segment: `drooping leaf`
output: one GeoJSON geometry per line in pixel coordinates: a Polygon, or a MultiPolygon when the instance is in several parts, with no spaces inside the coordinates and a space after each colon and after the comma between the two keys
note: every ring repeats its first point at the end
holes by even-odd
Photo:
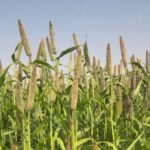
{"type": "Polygon", "coordinates": [[[87,142],[92,141],[92,138],[82,138],[84,139],[79,139],[81,140],[77,141],[76,146],[77,147],[82,145],[86,143],[87,142]]]}
{"type": "Polygon", "coordinates": [[[35,64],[39,64],[48,68],[51,70],[54,70],[55,72],[55,68],[49,64],[41,60],[36,60],[32,63],[35,64]]]}
{"type": "Polygon", "coordinates": [[[22,69],[24,73],[28,76],[28,75],[30,72],[28,67],[23,64],[22,65],[22,69]]]}
{"type": "Polygon", "coordinates": [[[141,65],[140,63],[136,62],[134,62],[130,63],[136,66],[140,69],[141,69],[141,70],[147,78],[148,76],[148,75],[145,70],[141,65]]]}
{"type": "Polygon", "coordinates": [[[65,147],[64,143],[63,143],[62,139],[57,137],[58,138],[54,138],[54,140],[58,143],[61,148],[61,150],[66,150],[65,147]]]}
{"type": "Polygon", "coordinates": [[[110,142],[106,142],[104,141],[99,143],[104,143],[108,145],[108,146],[113,148],[113,150],[118,150],[116,146],[114,146],[116,145],[110,142]]]}
{"type": "Polygon", "coordinates": [[[81,46],[75,46],[77,47],[72,47],[65,50],[60,53],[60,55],[55,59],[59,59],[65,55],[75,50],[79,47],[81,46]]]}

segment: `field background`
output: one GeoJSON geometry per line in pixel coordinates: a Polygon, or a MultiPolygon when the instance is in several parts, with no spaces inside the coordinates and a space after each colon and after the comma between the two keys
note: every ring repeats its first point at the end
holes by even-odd
{"type": "Polygon", "coordinates": [[[58,3],[52,1],[42,2],[21,2],[15,1],[7,3],[2,1],[0,7],[2,22],[0,32],[1,42],[0,49],[0,150],[102,150],[110,149],[117,150],[150,150],[150,65],[149,36],[150,32],[149,27],[150,23],[148,9],[148,1],[136,3],[127,1],[121,3],[117,0],[112,3],[107,1],[103,2],[80,1],[66,1],[58,3]],[[9,15],[5,14],[8,10],[9,15]]]}

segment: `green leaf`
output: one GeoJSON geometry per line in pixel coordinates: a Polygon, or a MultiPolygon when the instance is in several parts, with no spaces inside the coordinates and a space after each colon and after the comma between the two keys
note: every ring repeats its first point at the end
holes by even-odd
{"type": "Polygon", "coordinates": [[[141,69],[141,70],[147,78],[148,76],[148,75],[145,70],[141,65],[140,63],[136,62],[132,62],[130,63],[136,66],[140,69],[141,69]]]}
{"type": "Polygon", "coordinates": [[[89,141],[90,141],[94,140],[91,138],[85,138],[83,139],[82,139],[78,141],[77,140],[76,147],[77,147],[82,145],[89,141]]]}
{"type": "Polygon", "coordinates": [[[61,129],[62,128],[57,128],[55,132],[55,136],[53,137],[57,138],[59,133],[61,129]]]}
{"type": "Polygon", "coordinates": [[[136,143],[141,137],[143,135],[143,131],[131,144],[127,149],[127,150],[131,150],[136,143]]]}
{"type": "Polygon", "coordinates": [[[1,76],[0,79],[0,86],[1,88],[5,80],[5,76],[1,76]]]}
{"type": "Polygon", "coordinates": [[[123,89],[126,89],[122,83],[121,82],[118,82],[115,84],[123,89]]]}
{"type": "Polygon", "coordinates": [[[138,84],[135,90],[134,91],[133,95],[134,95],[135,98],[138,94],[140,90],[142,83],[143,79],[141,79],[138,84]]]}
{"type": "Polygon", "coordinates": [[[91,128],[87,127],[77,132],[77,137],[80,138],[81,138],[82,134],[84,133],[84,134],[88,132],[90,129],[91,128]]]}
{"type": "Polygon", "coordinates": [[[55,68],[49,64],[41,60],[36,60],[32,63],[35,64],[39,64],[48,68],[55,71],[55,68]]]}
{"type": "Polygon", "coordinates": [[[17,51],[21,44],[21,42],[19,42],[16,47],[15,50],[15,51],[12,55],[11,57],[14,63],[15,61],[16,63],[15,55],[16,51],[17,51]]]}
{"type": "Polygon", "coordinates": [[[111,144],[113,143],[102,141],[104,142],[100,142],[100,143],[104,143],[113,148],[113,150],[118,150],[115,145],[116,144],[111,144]]]}
{"type": "Polygon", "coordinates": [[[23,64],[22,65],[22,69],[27,76],[28,76],[30,72],[28,67],[23,64]]]}
{"type": "Polygon", "coordinates": [[[142,123],[142,125],[150,128],[150,124],[146,123],[142,123]]]}
{"type": "Polygon", "coordinates": [[[59,145],[60,145],[61,149],[62,150],[66,150],[65,147],[64,143],[63,143],[62,139],[61,139],[57,137],[58,138],[54,138],[55,142],[56,140],[59,145]]]}
{"type": "Polygon", "coordinates": [[[6,131],[2,133],[2,136],[10,135],[11,134],[15,132],[16,132],[16,130],[12,130],[10,131],[6,131]]]}
{"type": "Polygon", "coordinates": [[[60,55],[55,59],[59,59],[65,55],[75,50],[79,47],[81,46],[75,46],[77,47],[72,47],[65,50],[60,53],[60,55]]]}
{"type": "Polygon", "coordinates": [[[4,82],[5,82],[5,78],[6,74],[7,73],[9,68],[11,65],[10,65],[5,69],[4,73],[0,76],[0,86],[1,88],[4,82]]]}

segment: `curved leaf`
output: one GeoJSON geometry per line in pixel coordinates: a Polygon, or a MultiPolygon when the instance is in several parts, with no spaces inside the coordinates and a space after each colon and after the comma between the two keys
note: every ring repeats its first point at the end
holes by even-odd
{"type": "Polygon", "coordinates": [[[148,75],[145,70],[141,65],[140,63],[136,62],[134,62],[130,63],[136,66],[140,69],[141,69],[141,70],[147,78],[148,76],[148,75]]]}
{"type": "Polygon", "coordinates": [[[5,69],[4,73],[0,76],[0,86],[1,88],[4,82],[5,82],[5,78],[6,74],[7,73],[9,68],[11,65],[10,65],[5,69]]]}
{"type": "Polygon", "coordinates": [[[85,138],[83,139],[82,139],[78,141],[77,140],[76,147],[77,147],[82,145],[89,141],[90,141],[94,140],[91,138],[85,138]]]}
{"type": "Polygon", "coordinates": [[[39,64],[48,68],[55,71],[55,68],[49,64],[41,60],[36,60],[32,63],[35,64],[39,64]]]}
{"type": "Polygon", "coordinates": [[[53,139],[60,145],[61,149],[62,150],[66,150],[65,147],[64,143],[63,142],[60,138],[58,138],[58,137],[53,139]]]}
{"type": "Polygon", "coordinates": [[[65,55],[75,50],[79,47],[81,46],[75,46],[77,47],[72,47],[65,50],[60,53],[60,55],[55,59],[59,59],[65,55]]]}

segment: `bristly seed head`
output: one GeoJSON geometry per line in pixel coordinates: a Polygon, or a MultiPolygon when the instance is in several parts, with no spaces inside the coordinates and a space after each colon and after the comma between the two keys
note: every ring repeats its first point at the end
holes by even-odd
{"type": "Polygon", "coordinates": [[[148,50],[146,52],[146,69],[147,73],[150,73],[150,58],[148,50]]]}
{"type": "Polygon", "coordinates": [[[46,37],[46,40],[49,54],[51,61],[54,62],[55,58],[53,53],[52,50],[50,42],[48,37],[46,37]]]}
{"type": "Polygon", "coordinates": [[[25,31],[22,24],[21,20],[19,18],[18,23],[20,34],[21,40],[25,50],[26,54],[26,55],[31,57],[31,50],[29,44],[28,39],[26,35],[25,31]]]}
{"type": "Polygon", "coordinates": [[[32,72],[29,84],[29,89],[28,98],[27,109],[29,109],[29,110],[33,108],[34,104],[34,102],[36,91],[36,66],[33,66],[32,72]]]}
{"type": "Polygon", "coordinates": [[[40,49],[41,53],[41,56],[46,63],[47,61],[47,57],[45,45],[44,39],[42,38],[40,43],[40,47],[41,51],[40,49]]]}
{"type": "Polygon", "coordinates": [[[72,88],[71,101],[71,109],[74,110],[76,109],[78,100],[78,78],[75,77],[73,81],[72,88]]]}
{"type": "MultiPolygon", "coordinates": [[[[74,33],[73,32],[73,37],[74,45],[76,46],[80,46],[80,43],[76,34],[74,33]]],[[[78,47],[77,50],[78,55],[79,54],[82,53],[81,47],[78,47]]]]}
{"type": "Polygon", "coordinates": [[[16,61],[20,61],[21,54],[23,45],[22,42],[20,42],[18,48],[18,49],[15,56],[16,61]]]}
{"type": "Polygon", "coordinates": [[[50,39],[51,43],[51,47],[53,54],[56,54],[57,52],[57,48],[56,43],[55,34],[54,27],[51,21],[50,20],[49,25],[50,39]]]}
{"type": "Polygon", "coordinates": [[[107,70],[109,75],[112,76],[113,73],[112,68],[112,57],[110,45],[108,42],[107,49],[107,53],[106,57],[107,63],[107,70]]]}
{"type": "Polygon", "coordinates": [[[125,68],[127,68],[127,57],[126,50],[125,43],[121,35],[120,38],[120,46],[122,57],[123,63],[125,68]]]}
{"type": "Polygon", "coordinates": [[[118,66],[114,65],[113,75],[116,76],[117,76],[117,67],[118,66]]]}
{"type": "Polygon", "coordinates": [[[76,66],[75,71],[75,75],[77,78],[81,78],[82,76],[83,69],[82,60],[82,54],[80,52],[77,57],[76,66]]]}

